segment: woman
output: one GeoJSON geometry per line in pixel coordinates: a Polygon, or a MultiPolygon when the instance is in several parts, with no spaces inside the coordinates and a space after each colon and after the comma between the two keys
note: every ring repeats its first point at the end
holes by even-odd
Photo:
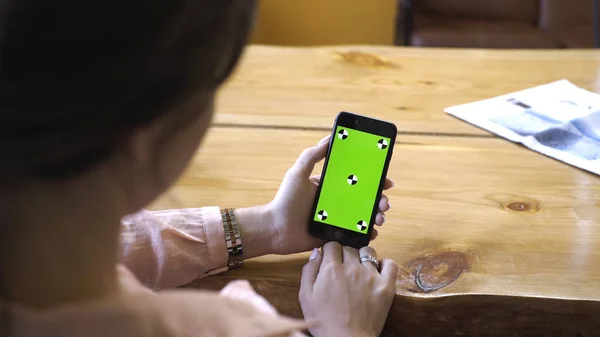
{"type": "MultiPolygon", "coordinates": [[[[308,176],[316,163],[325,156],[327,139],[303,152],[285,177],[275,199],[267,205],[229,211],[213,207],[155,212],[141,211],[178,178],[196,150],[211,120],[215,94],[236,64],[247,39],[253,7],[251,1],[199,0],[105,0],[101,2],[16,0],[2,6],[2,34],[0,38],[0,199],[0,336],[288,336],[307,329],[316,336],[374,336],[380,333],[393,297],[397,268],[393,261],[383,260],[379,270],[371,261],[360,262],[360,256],[377,256],[372,248],[355,249],[328,242],[321,251],[315,249],[302,274],[300,299],[306,322],[280,317],[266,301],[254,293],[247,283],[234,282],[218,294],[200,291],[149,291],[186,284],[191,280],[240,266],[241,259],[267,254],[285,254],[305,251],[324,244],[306,234],[306,223],[317,180],[308,176]]],[[[384,196],[379,204],[382,212],[390,207],[384,196]]],[[[380,213],[376,219],[380,226],[384,218],[380,213]]]]}

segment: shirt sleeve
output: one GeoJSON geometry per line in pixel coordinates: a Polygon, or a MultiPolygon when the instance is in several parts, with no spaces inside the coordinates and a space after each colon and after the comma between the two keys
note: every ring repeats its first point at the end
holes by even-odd
{"type": "Polygon", "coordinates": [[[137,213],[126,217],[122,220],[121,243],[121,262],[131,270],[142,283],[153,289],[182,286],[196,279],[226,271],[228,257],[219,207],[204,207],[204,208],[155,211],[143,210],[137,213]]]}

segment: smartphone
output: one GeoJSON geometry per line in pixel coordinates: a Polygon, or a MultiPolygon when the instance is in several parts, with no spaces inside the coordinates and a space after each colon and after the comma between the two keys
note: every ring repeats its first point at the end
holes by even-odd
{"type": "Polygon", "coordinates": [[[329,241],[336,241],[343,245],[359,248],[369,245],[370,237],[378,210],[379,202],[392,155],[397,132],[396,126],[392,123],[347,112],[340,112],[336,119],[322,173],[322,177],[313,206],[309,223],[309,233],[313,236],[329,241]]]}

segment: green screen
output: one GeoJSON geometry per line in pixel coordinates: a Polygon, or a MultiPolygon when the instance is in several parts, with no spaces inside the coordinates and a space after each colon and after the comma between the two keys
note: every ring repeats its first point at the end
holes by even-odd
{"type": "Polygon", "coordinates": [[[345,127],[337,126],[336,131],[318,201],[314,220],[323,223],[362,233],[367,233],[375,201],[389,148],[390,139],[345,127]]]}

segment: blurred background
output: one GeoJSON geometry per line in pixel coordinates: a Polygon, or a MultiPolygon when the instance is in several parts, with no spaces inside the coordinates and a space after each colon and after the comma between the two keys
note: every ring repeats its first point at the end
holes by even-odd
{"type": "Polygon", "coordinates": [[[598,0],[261,0],[252,42],[259,44],[297,46],[350,44],[399,45],[421,47],[557,49],[564,48],[597,48],[600,43],[598,36],[598,0]]]}

